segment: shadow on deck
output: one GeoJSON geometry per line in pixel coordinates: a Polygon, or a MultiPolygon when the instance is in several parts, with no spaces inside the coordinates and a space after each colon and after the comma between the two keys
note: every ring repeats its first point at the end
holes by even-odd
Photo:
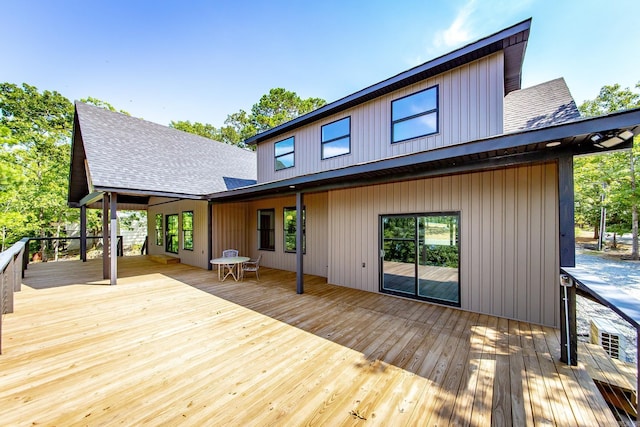
{"type": "Polygon", "coordinates": [[[346,425],[366,423],[376,425],[526,425],[610,425],[616,422],[583,366],[573,367],[560,364],[558,330],[460,310],[330,285],[321,277],[305,276],[305,294],[296,295],[295,273],[261,268],[259,280],[217,282],[216,273],[179,264],[159,265],[139,256],[119,260],[119,284],[113,288],[101,279],[101,261],[29,265],[22,292],[16,295],[16,311],[4,320],[5,354],[0,357],[0,413],[7,424],[104,424],[119,422],[130,424],[237,425],[346,425]]]}

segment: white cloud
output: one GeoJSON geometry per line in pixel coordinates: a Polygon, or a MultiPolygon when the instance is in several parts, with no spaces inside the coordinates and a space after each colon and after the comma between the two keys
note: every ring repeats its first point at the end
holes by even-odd
{"type": "Polygon", "coordinates": [[[438,31],[436,34],[434,41],[434,47],[438,49],[443,48],[449,48],[457,46],[469,41],[472,37],[474,32],[472,28],[471,29],[470,19],[476,8],[476,0],[469,0],[458,12],[450,26],[444,30],[438,31]]]}

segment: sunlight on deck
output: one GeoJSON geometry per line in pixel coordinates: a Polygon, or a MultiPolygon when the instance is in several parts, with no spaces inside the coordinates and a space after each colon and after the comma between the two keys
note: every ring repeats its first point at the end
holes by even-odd
{"type": "Polygon", "coordinates": [[[121,260],[119,284],[113,287],[100,279],[101,261],[34,264],[27,269],[23,290],[16,295],[15,313],[3,318],[4,355],[0,356],[0,423],[7,425],[141,425],[475,425],[612,425],[614,419],[584,369],[560,365],[557,330],[429,304],[327,285],[325,279],[307,276],[304,295],[296,295],[294,273],[261,268],[261,280],[217,282],[216,273],[183,265],[158,265],[138,256],[121,260]]]}

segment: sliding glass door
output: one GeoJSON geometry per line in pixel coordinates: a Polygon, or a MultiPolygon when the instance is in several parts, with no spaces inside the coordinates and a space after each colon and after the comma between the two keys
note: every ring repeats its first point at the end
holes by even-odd
{"type": "Polygon", "coordinates": [[[436,213],[434,214],[385,215],[380,217],[381,240],[380,245],[381,266],[380,287],[381,292],[428,300],[459,306],[460,302],[459,271],[459,213],[436,213]]]}

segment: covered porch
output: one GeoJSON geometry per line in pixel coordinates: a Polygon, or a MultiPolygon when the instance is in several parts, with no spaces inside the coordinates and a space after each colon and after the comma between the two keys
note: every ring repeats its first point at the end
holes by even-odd
{"type": "Polygon", "coordinates": [[[159,265],[142,256],[125,258],[118,265],[119,286],[114,287],[101,277],[101,260],[32,264],[25,273],[22,291],[16,294],[15,311],[3,320],[4,347],[0,362],[0,414],[7,425],[45,424],[50,425],[100,424],[209,425],[488,425],[613,425],[617,424],[582,363],[573,368],[560,362],[559,331],[551,328],[327,284],[325,279],[307,275],[304,294],[296,295],[296,273],[261,268],[260,280],[218,282],[213,272],[181,264],[159,265]]]}

